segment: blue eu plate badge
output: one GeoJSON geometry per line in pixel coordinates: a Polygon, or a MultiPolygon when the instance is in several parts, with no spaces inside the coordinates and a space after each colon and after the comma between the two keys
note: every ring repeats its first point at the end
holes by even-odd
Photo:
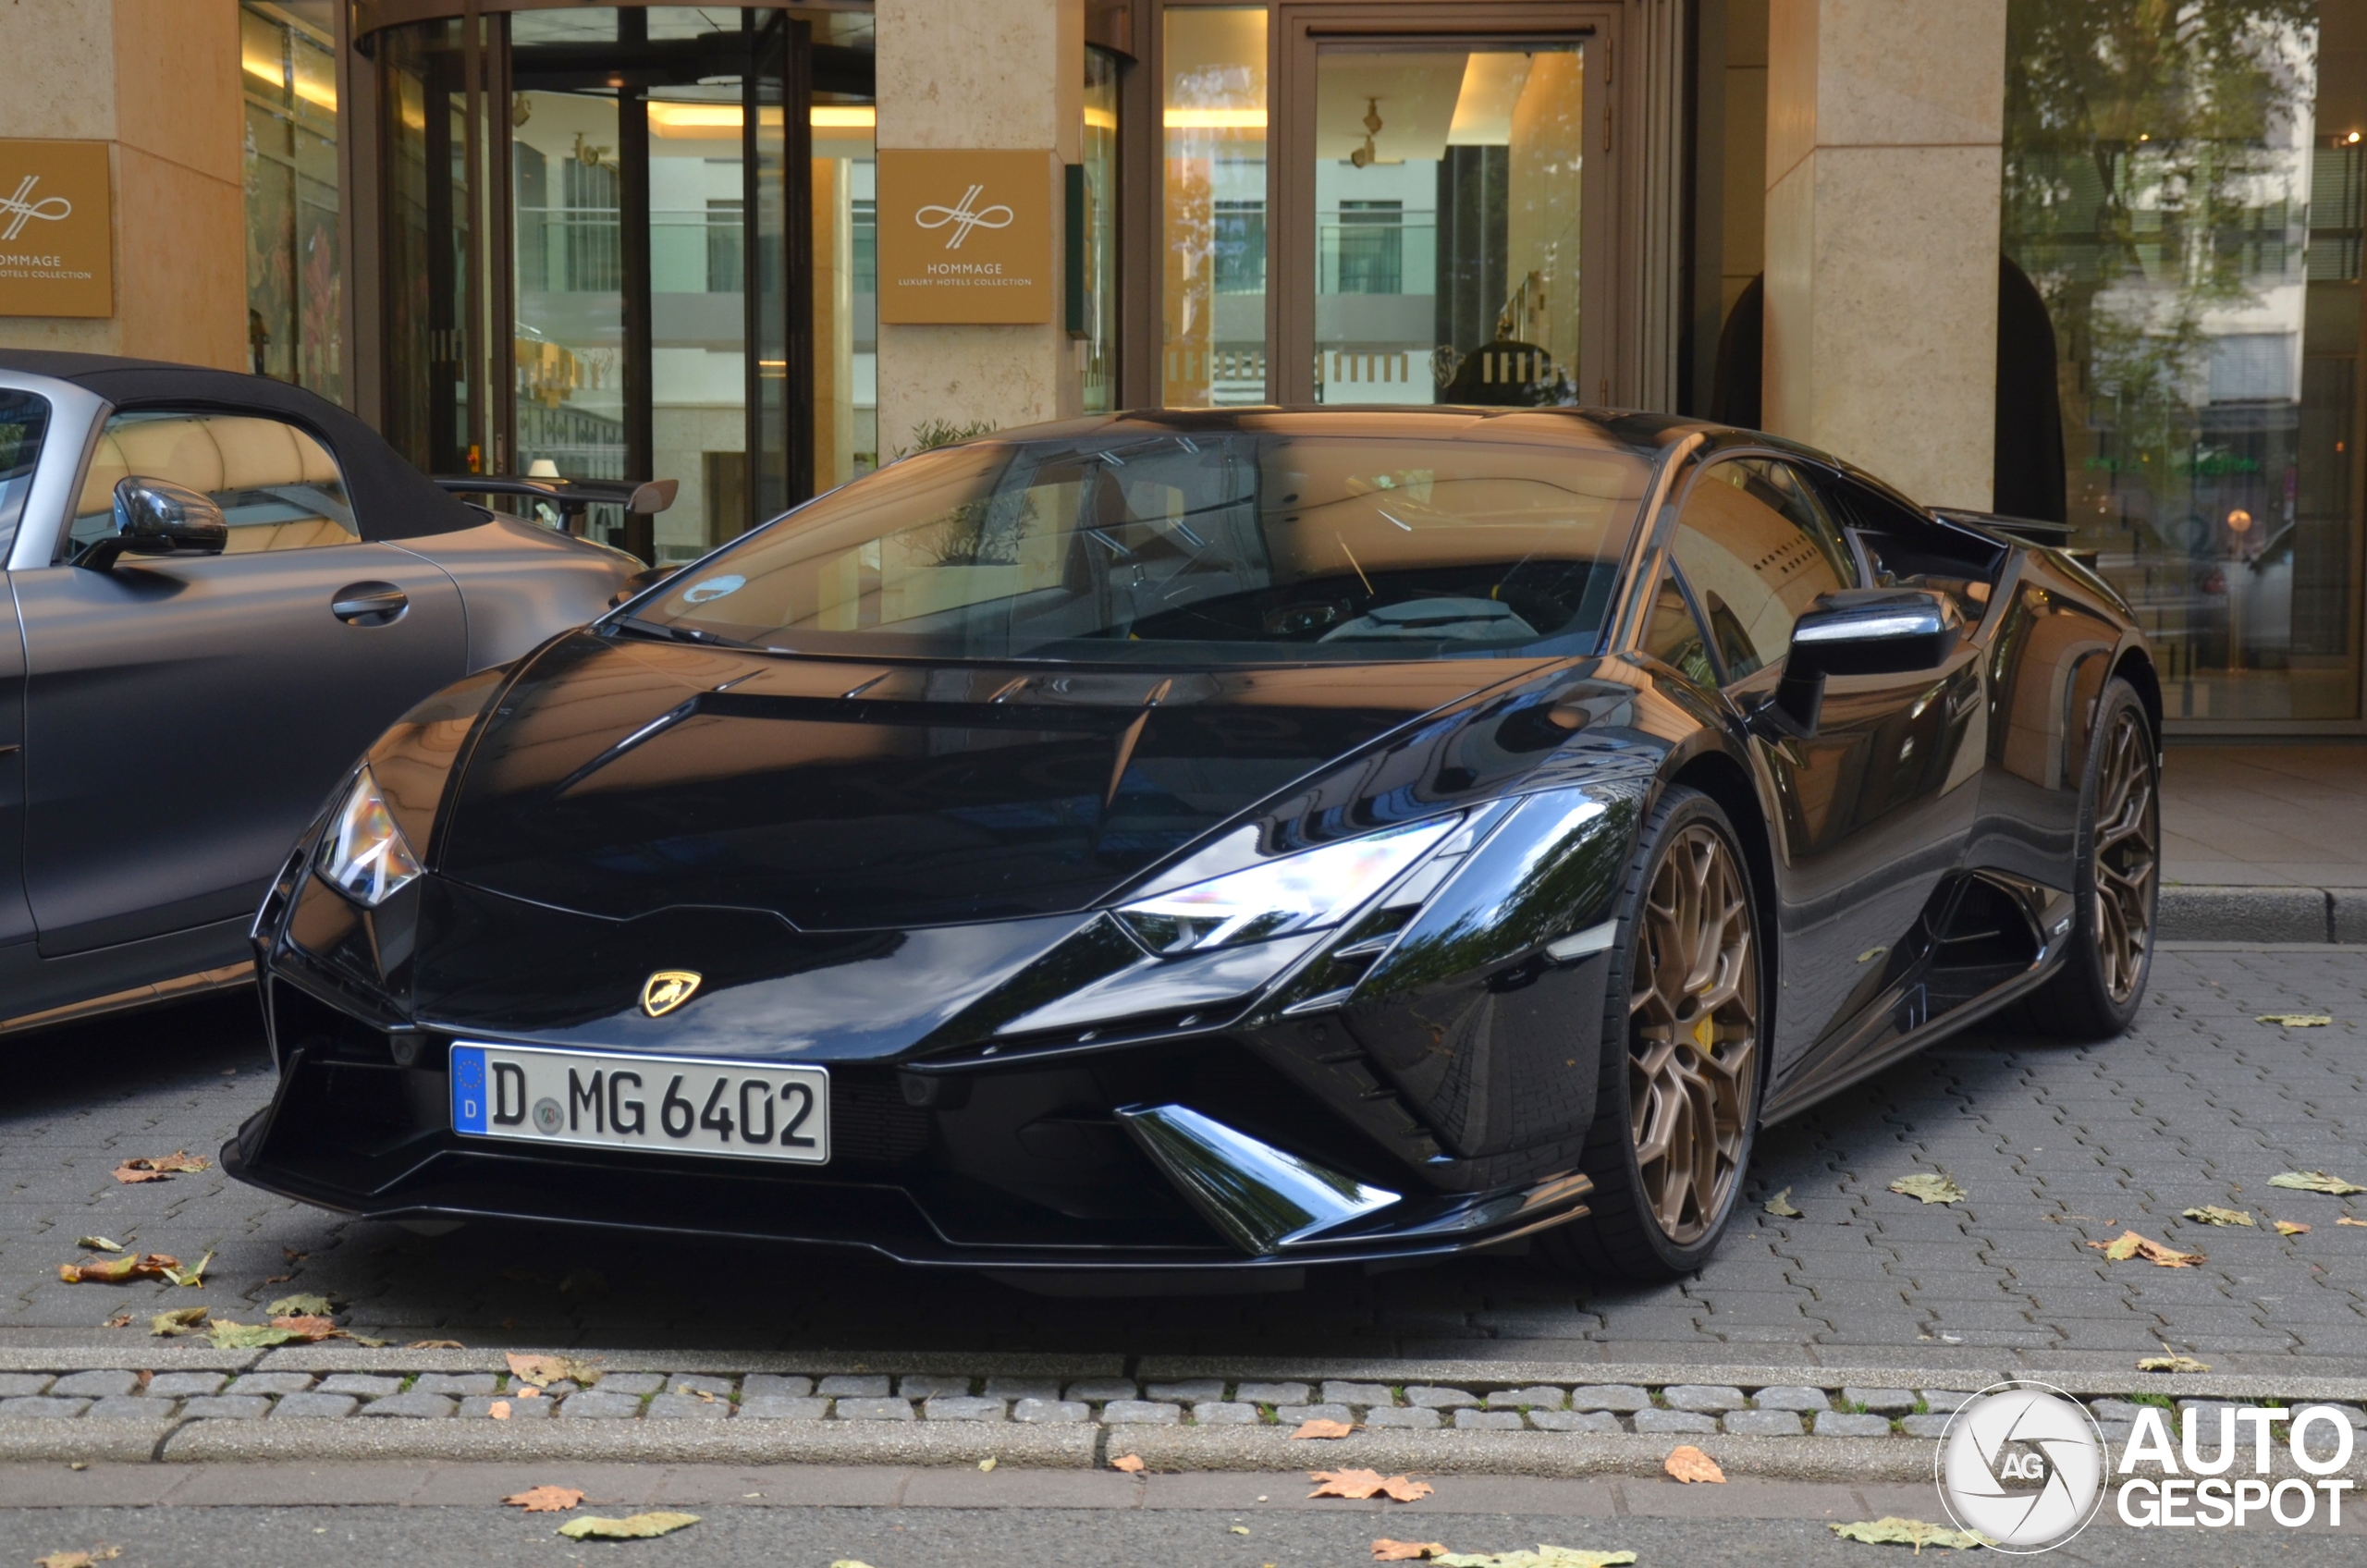
{"type": "Polygon", "coordinates": [[[486,1064],[484,1048],[455,1044],[449,1057],[453,1125],[457,1132],[482,1133],[486,1133],[486,1064]]]}

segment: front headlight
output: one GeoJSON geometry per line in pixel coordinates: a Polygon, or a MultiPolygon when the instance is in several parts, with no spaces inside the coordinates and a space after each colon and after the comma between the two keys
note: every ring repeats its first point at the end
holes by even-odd
{"type": "Polygon", "coordinates": [[[1154,952],[1173,956],[1322,929],[1348,917],[1442,840],[1461,818],[1450,816],[1349,839],[1294,854],[1121,906],[1115,913],[1154,952]]]}
{"type": "Polygon", "coordinates": [[[364,908],[374,908],[422,875],[423,868],[381,795],[369,767],[361,770],[332,819],[316,855],[318,869],[337,889],[364,908]]]}

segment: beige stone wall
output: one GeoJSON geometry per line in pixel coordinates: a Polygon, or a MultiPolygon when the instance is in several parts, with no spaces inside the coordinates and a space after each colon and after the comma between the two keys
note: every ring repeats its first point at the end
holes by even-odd
{"type": "Polygon", "coordinates": [[[13,0],[0,6],[0,58],[7,62],[9,87],[0,94],[0,138],[95,140],[111,141],[115,214],[116,313],[109,319],[0,318],[0,345],[131,354],[242,369],[246,361],[246,301],[240,69],[235,0],[13,0]]]}
{"type": "MultiPolygon", "coordinates": [[[[966,0],[955,6],[939,0],[878,0],[876,12],[878,147],[883,150],[940,148],[1052,149],[1061,163],[1081,157],[1085,0],[966,0]]],[[[1053,322],[1041,325],[880,325],[877,356],[878,440],[883,461],[912,442],[914,428],[926,421],[989,422],[1000,429],[1074,414],[1081,407],[1080,356],[1061,323],[1056,301],[1053,322]]],[[[1056,226],[1062,211],[1056,183],[1052,209],[1056,226]]]]}
{"type": "Polygon", "coordinates": [[[1881,475],[1925,503],[1986,508],[1991,498],[2005,0],[1772,0],[1767,96],[1765,427],[1828,449],[1881,475]]]}

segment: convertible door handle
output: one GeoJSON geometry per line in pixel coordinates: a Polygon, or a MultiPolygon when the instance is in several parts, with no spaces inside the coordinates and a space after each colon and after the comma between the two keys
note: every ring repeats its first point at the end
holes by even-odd
{"type": "Polygon", "coordinates": [[[398,619],[408,610],[408,594],[397,585],[379,582],[365,582],[348,585],[333,596],[330,610],[335,618],[349,624],[375,626],[389,624],[398,619]]]}

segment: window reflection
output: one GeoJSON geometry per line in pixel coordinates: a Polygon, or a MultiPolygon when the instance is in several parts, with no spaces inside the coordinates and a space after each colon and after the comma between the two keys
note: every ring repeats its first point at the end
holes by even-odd
{"type": "Polygon", "coordinates": [[[1162,401],[1169,406],[1252,405],[1266,400],[1267,11],[1258,7],[1171,8],[1165,18],[1165,89],[1163,98],[1165,243],[1163,267],[1162,401]]]}

